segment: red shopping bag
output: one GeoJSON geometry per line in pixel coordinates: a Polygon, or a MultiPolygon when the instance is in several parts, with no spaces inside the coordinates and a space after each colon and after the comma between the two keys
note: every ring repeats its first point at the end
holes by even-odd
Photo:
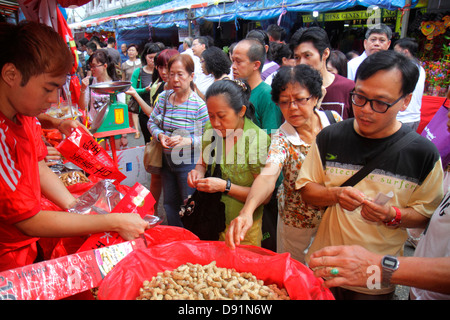
{"type": "Polygon", "coordinates": [[[139,290],[144,280],[149,280],[159,272],[167,270],[174,270],[179,266],[188,262],[205,265],[215,260],[218,267],[233,268],[239,272],[250,272],[267,284],[274,284],[287,290],[291,299],[296,300],[319,300],[334,299],[329,289],[322,286],[323,280],[314,276],[311,270],[301,263],[290,258],[289,253],[279,254],[256,246],[240,246],[233,250],[227,247],[224,242],[193,240],[189,241],[178,241],[162,244],[133,252],[123,259],[103,280],[99,287],[98,298],[105,300],[134,300],[139,294],[139,290]]]}

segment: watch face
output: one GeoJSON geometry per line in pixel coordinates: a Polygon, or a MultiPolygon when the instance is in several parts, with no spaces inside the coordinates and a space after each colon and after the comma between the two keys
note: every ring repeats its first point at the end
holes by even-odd
{"type": "Polygon", "coordinates": [[[392,268],[396,268],[398,263],[397,259],[393,257],[385,256],[383,260],[383,264],[385,267],[392,268]]]}

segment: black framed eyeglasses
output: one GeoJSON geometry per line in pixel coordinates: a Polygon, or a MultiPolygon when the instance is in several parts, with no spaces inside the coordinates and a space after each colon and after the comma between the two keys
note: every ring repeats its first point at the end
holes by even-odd
{"type": "Polygon", "coordinates": [[[368,101],[372,110],[375,112],[379,113],[383,113],[387,112],[387,110],[393,106],[406,96],[404,96],[404,95],[399,98],[393,102],[391,103],[390,103],[375,99],[370,99],[364,96],[353,91],[350,92],[352,102],[355,106],[362,107],[366,105],[368,101]]]}
{"type": "Polygon", "coordinates": [[[279,101],[278,105],[279,105],[280,108],[288,108],[291,104],[291,103],[296,105],[298,108],[298,106],[302,106],[306,105],[307,101],[309,101],[312,97],[312,95],[310,95],[310,96],[306,98],[302,98],[290,101],[279,101]]]}

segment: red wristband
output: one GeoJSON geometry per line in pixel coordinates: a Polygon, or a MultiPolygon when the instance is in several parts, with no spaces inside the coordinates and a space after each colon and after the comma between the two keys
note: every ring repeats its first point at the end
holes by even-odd
{"type": "Polygon", "coordinates": [[[396,213],[396,216],[391,220],[383,223],[387,226],[395,227],[398,226],[401,222],[401,210],[396,207],[392,206],[392,209],[393,207],[396,213]]]}

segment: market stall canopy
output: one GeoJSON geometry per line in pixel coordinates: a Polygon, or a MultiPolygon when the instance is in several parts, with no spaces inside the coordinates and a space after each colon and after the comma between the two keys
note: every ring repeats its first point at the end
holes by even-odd
{"type": "MultiPolygon", "coordinates": [[[[407,1],[403,0],[344,0],[340,1],[324,0],[267,0],[263,1],[245,0],[215,0],[211,1],[193,0],[160,0],[156,1],[143,1],[148,5],[154,5],[158,2],[163,3],[145,10],[129,13],[129,7],[117,9],[116,13],[110,11],[90,17],[81,22],[70,25],[71,29],[87,28],[88,32],[103,30],[113,31],[116,27],[128,29],[144,26],[149,26],[157,28],[169,28],[175,26],[179,28],[188,29],[189,20],[206,20],[216,22],[225,22],[234,21],[238,19],[253,20],[257,21],[276,18],[288,12],[307,12],[318,11],[325,12],[335,10],[344,10],[358,5],[367,7],[374,6],[389,10],[397,10],[405,7],[407,1]]],[[[417,4],[419,0],[412,0],[411,8],[417,4]]]]}
{"type": "Polygon", "coordinates": [[[0,8],[3,12],[3,10],[13,11],[17,11],[19,7],[17,0],[0,0],[0,8]]]}
{"type": "Polygon", "coordinates": [[[8,19],[8,18],[16,20],[18,15],[19,7],[17,0],[0,0],[0,14],[6,18],[8,19]]]}

